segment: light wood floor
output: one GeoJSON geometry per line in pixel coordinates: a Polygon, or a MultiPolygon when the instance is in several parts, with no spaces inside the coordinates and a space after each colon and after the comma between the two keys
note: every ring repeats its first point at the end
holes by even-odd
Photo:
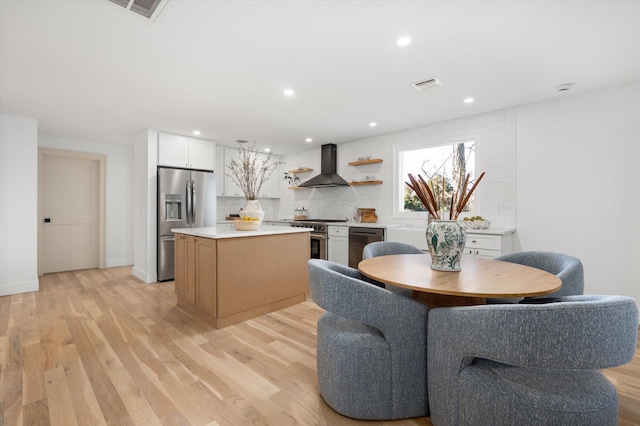
{"type": "MultiPolygon", "coordinates": [[[[130,267],[44,275],[40,279],[40,292],[0,297],[0,425],[189,425],[399,425],[432,425],[428,418],[386,422],[361,422],[342,417],[331,410],[319,397],[316,376],[316,321],[323,311],[311,301],[217,331],[177,307],[172,283],[145,284],[132,276],[130,267]]],[[[637,352],[632,364],[604,371],[617,387],[620,399],[620,425],[640,424],[640,356],[637,352]]]]}

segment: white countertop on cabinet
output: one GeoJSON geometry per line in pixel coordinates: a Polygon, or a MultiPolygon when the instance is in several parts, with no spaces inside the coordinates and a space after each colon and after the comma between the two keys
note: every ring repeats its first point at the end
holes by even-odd
{"type": "MultiPolygon", "coordinates": [[[[467,233],[493,235],[503,235],[515,232],[517,230],[514,228],[500,228],[478,229],[473,229],[465,228],[467,233]]],[[[424,227],[412,226],[403,226],[396,227],[397,230],[402,231],[415,231],[426,232],[426,224],[424,227]]]]}
{"type": "Polygon", "coordinates": [[[382,228],[399,227],[403,225],[396,224],[374,223],[342,222],[332,222],[327,224],[330,226],[353,227],[363,227],[378,228],[382,228]]]}
{"type": "Polygon", "coordinates": [[[191,228],[180,228],[172,229],[171,232],[201,237],[215,239],[229,238],[250,237],[281,234],[291,234],[296,233],[309,232],[313,230],[312,228],[286,227],[275,227],[277,226],[263,227],[254,231],[238,231],[232,226],[223,226],[219,227],[191,228]]]}
{"type": "MultiPolygon", "coordinates": [[[[466,229],[467,238],[465,248],[465,255],[476,257],[491,258],[504,254],[511,253],[513,246],[513,234],[516,228],[492,228],[488,229],[466,229]]],[[[414,226],[404,226],[395,228],[389,229],[387,233],[387,241],[406,243],[427,251],[428,247],[426,239],[426,226],[422,227],[414,226]]]]}
{"type": "Polygon", "coordinates": [[[493,235],[503,235],[515,232],[515,228],[498,228],[480,229],[476,229],[466,228],[466,233],[493,235]]]}

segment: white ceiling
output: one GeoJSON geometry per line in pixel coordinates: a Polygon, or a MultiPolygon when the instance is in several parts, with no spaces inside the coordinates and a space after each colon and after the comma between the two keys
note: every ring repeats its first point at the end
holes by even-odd
{"type": "Polygon", "coordinates": [[[282,155],[327,143],[343,142],[640,80],[640,1],[251,1],[169,0],[155,23],[106,0],[0,0],[0,111],[38,118],[41,133],[107,143],[132,144],[133,138],[148,128],[183,134],[199,128],[201,137],[232,146],[237,139],[254,140],[282,155]],[[436,76],[446,86],[419,93],[409,83],[436,76]],[[396,37],[409,34],[414,43],[401,49],[395,45],[396,37]],[[571,92],[556,92],[557,84],[575,83],[571,92]],[[287,99],[281,91],[289,87],[296,91],[296,96],[287,99]],[[467,96],[477,99],[473,104],[462,103],[467,96]],[[304,143],[305,137],[313,137],[313,144],[304,143]],[[367,123],[377,121],[375,129],[367,123]]]}

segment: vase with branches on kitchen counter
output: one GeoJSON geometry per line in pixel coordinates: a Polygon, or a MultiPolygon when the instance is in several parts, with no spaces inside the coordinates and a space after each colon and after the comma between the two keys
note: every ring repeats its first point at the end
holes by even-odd
{"type": "Polygon", "coordinates": [[[254,140],[252,144],[246,147],[241,144],[236,157],[232,159],[227,166],[228,170],[227,174],[241,190],[245,196],[246,202],[240,213],[240,220],[244,222],[254,222],[256,228],[261,224],[265,213],[260,204],[258,198],[261,189],[264,184],[271,176],[281,162],[271,162],[272,153],[263,154],[257,150],[257,144],[254,140]]]}

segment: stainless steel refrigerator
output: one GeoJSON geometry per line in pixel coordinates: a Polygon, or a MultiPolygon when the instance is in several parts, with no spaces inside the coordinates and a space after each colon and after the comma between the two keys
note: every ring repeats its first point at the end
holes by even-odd
{"type": "Polygon", "coordinates": [[[216,180],[214,172],[164,167],[158,166],[158,212],[157,269],[158,281],[174,280],[174,234],[170,229],[179,228],[193,228],[215,226],[216,222],[216,180]]]}

